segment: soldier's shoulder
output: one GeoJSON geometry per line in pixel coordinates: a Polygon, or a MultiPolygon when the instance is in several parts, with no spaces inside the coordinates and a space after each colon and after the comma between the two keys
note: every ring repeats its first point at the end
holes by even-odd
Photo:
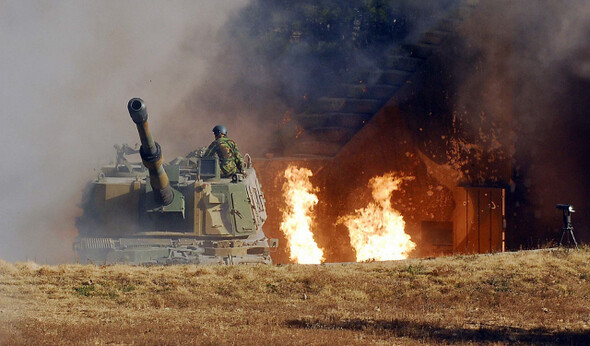
{"type": "Polygon", "coordinates": [[[235,144],[234,141],[226,137],[223,137],[218,139],[220,144],[224,145],[235,144]]]}
{"type": "Polygon", "coordinates": [[[236,145],[235,141],[229,138],[225,137],[224,139],[225,139],[227,143],[231,143],[232,145],[236,145]]]}

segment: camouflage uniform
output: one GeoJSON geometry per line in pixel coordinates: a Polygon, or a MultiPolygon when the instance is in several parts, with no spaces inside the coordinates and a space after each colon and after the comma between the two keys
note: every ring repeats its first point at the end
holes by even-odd
{"type": "Polygon", "coordinates": [[[235,142],[225,136],[221,136],[211,143],[203,156],[212,156],[216,153],[219,158],[219,161],[221,173],[221,177],[226,178],[231,176],[239,172],[242,172],[243,166],[243,159],[235,142]]]}

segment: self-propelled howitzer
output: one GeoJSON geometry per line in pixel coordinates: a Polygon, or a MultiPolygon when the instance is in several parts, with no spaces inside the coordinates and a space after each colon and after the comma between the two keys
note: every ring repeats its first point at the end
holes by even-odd
{"type": "Polygon", "coordinates": [[[100,264],[111,263],[147,264],[198,263],[208,264],[271,263],[269,243],[262,230],[266,217],[265,199],[249,156],[245,155],[244,174],[237,174],[228,179],[220,178],[220,171],[217,157],[202,157],[201,150],[197,150],[184,157],[179,157],[164,165],[161,147],[153,138],[148,126],[146,106],[141,99],[135,98],[129,101],[128,110],[137,128],[141,143],[139,151],[143,164],[128,162],[117,146],[118,152],[117,163],[101,167],[98,178],[88,184],[82,205],[85,213],[75,222],[80,233],[74,245],[79,262],[100,264]]]}

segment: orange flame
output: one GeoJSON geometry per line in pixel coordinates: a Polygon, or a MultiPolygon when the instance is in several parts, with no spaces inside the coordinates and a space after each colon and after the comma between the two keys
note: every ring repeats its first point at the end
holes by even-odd
{"type": "Polygon", "coordinates": [[[402,181],[413,178],[396,178],[392,172],[383,176],[374,177],[369,181],[369,185],[372,189],[372,195],[375,201],[370,203],[366,208],[356,210],[354,214],[338,218],[338,223],[344,224],[348,228],[352,246],[355,250],[357,261],[382,260],[395,260],[407,258],[409,252],[415,248],[415,244],[404,230],[405,222],[401,214],[391,207],[390,199],[393,191],[397,190],[402,181]]]}
{"type": "Polygon", "coordinates": [[[314,192],[316,191],[309,180],[312,173],[309,169],[290,166],[285,170],[284,175],[287,180],[283,186],[283,194],[285,198],[287,206],[283,213],[283,221],[280,226],[280,228],[286,236],[288,245],[290,249],[290,259],[297,263],[306,264],[318,264],[322,262],[323,258],[323,251],[319,249],[314,239],[311,230],[312,221],[311,213],[314,206],[318,203],[318,199],[314,192]]]}

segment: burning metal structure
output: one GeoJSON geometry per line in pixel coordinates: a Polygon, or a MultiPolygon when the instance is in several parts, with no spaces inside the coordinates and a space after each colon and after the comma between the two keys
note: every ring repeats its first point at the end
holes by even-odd
{"type": "Polygon", "coordinates": [[[505,190],[510,180],[509,155],[501,155],[505,148],[500,145],[496,151],[482,151],[486,164],[468,167],[475,162],[463,158],[465,151],[481,151],[479,146],[467,143],[453,133],[458,128],[453,120],[449,122],[447,132],[440,132],[440,125],[416,115],[428,95],[424,95],[422,86],[435,76],[441,59],[435,54],[441,45],[448,44],[454,30],[475,8],[475,2],[464,2],[456,10],[423,33],[418,43],[389,50],[390,54],[383,57],[384,64],[379,69],[358,71],[353,79],[341,83],[327,95],[315,99],[304,113],[289,116],[293,132],[285,147],[285,158],[259,162],[259,171],[270,196],[284,191],[288,206],[284,206],[280,200],[269,201],[269,215],[283,215],[282,221],[269,219],[270,224],[280,225],[281,231],[270,236],[285,238],[291,249],[276,253],[277,261],[295,261],[299,263],[387,260],[458,253],[479,253],[504,251],[506,247],[505,190]],[[305,262],[299,254],[301,247],[297,239],[305,239],[308,254],[316,252],[314,262],[305,262]],[[438,153],[433,142],[437,138],[448,144],[446,152],[438,153]],[[300,228],[299,238],[294,235],[295,224],[300,228]],[[307,169],[293,169],[291,165],[307,169]]]}

